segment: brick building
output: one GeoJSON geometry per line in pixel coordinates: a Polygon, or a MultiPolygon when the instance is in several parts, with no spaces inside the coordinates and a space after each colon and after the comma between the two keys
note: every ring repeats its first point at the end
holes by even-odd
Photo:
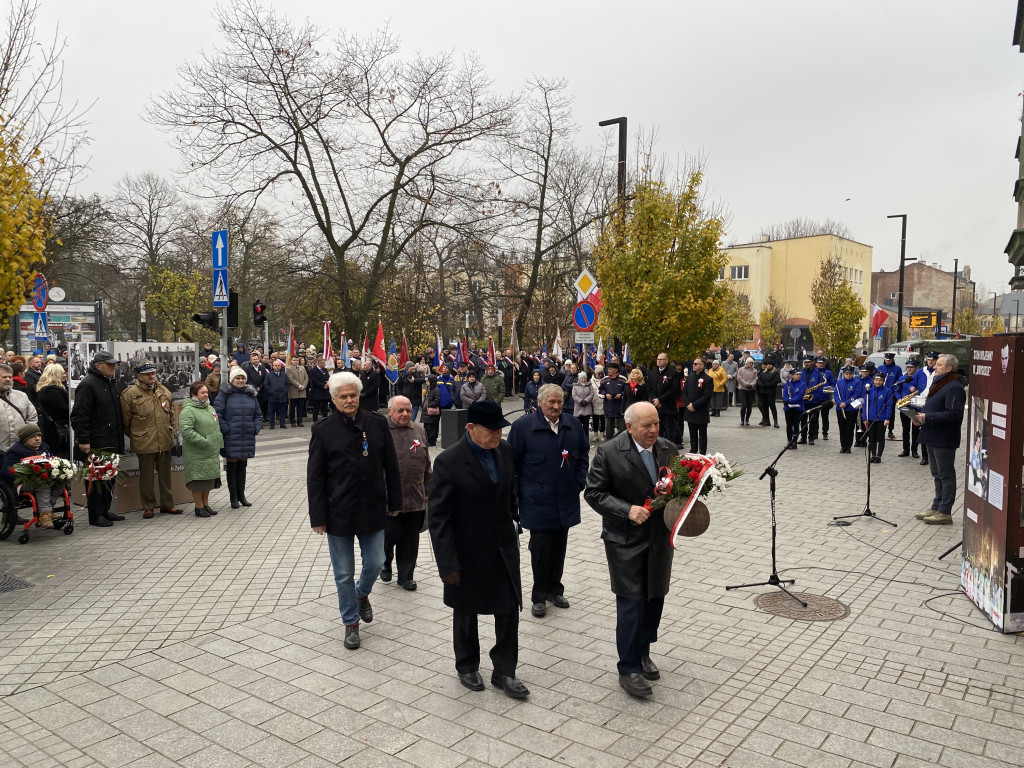
{"type": "MultiPolygon", "coordinates": [[[[905,317],[911,307],[915,310],[941,310],[946,321],[951,317],[953,306],[954,273],[923,262],[911,262],[905,266],[903,307],[905,317]]],[[[871,302],[894,312],[898,306],[899,269],[891,271],[872,272],[871,287],[871,302]]],[[[974,305],[975,284],[971,277],[971,268],[965,265],[956,275],[957,290],[956,305],[958,309],[974,305]]]]}

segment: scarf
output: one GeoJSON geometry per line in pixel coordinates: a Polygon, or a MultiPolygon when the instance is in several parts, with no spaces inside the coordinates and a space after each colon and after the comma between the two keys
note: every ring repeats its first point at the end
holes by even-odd
{"type": "Polygon", "coordinates": [[[932,385],[928,392],[927,396],[930,397],[934,395],[945,386],[953,381],[958,379],[956,372],[951,371],[940,379],[934,380],[932,385]]]}

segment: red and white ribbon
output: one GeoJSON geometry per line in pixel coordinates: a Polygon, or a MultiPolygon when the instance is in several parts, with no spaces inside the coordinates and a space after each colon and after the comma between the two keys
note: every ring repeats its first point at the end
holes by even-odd
{"type": "Polygon", "coordinates": [[[414,439],[411,446],[411,450],[415,453],[420,445],[421,445],[420,441],[418,439],[414,439]]]}
{"type": "Polygon", "coordinates": [[[562,458],[562,462],[559,468],[569,466],[569,452],[563,449],[561,453],[562,458]]]}

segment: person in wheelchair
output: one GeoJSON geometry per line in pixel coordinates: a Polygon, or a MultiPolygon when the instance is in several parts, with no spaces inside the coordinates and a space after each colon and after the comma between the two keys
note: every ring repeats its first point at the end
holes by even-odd
{"type": "MultiPolygon", "coordinates": [[[[42,440],[42,433],[37,424],[31,422],[21,426],[17,432],[18,442],[5,452],[0,469],[0,473],[5,481],[9,481],[11,469],[25,458],[36,456],[51,456],[49,448],[42,440]]],[[[31,490],[35,498],[39,525],[43,528],[53,528],[53,497],[60,497],[59,488],[50,486],[41,486],[31,490]]]]}

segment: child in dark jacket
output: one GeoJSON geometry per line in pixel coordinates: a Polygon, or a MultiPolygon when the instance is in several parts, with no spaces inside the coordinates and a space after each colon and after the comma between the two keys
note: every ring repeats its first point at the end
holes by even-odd
{"type": "MultiPolygon", "coordinates": [[[[0,468],[0,476],[10,480],[12,468],[26,458],[36,456],[51,456],[50,450],[47,444],[42,441],[42,434],[40,428],[35,423],[26,423],[17,432],[19,441],[11,446],[5,453],[0,468]]],[[[53,528],[53,506],[51,498],[54,489],[44,486],[32,490],[36,502],[40,527],[47,528],[53,528]]]]}

